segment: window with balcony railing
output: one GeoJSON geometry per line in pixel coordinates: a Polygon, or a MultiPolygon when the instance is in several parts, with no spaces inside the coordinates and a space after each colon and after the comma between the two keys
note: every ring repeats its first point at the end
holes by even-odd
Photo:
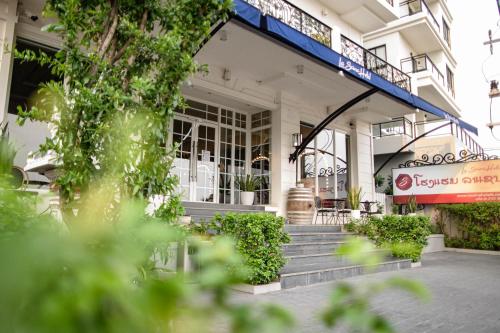
{"type": "Polygon", "coordinates": [[[448,66],[446,66],[447,85],[448,90],[452,93],[453,96],[455,96],[454,81],[454,74],[448,66]]]}
{"type": "Polygon", "coordinates": [[[400,2],[400,17],[410,16],[421,13],[426,13],[429,17],[432,23],[438,31],[442,31],[439,23],[429,8],[427,4],[424,0],[407,0],[400,2]]]}
{"type": "Polygon", "coordinates": [[[405,118],[396,118],[393,120],[388,122],[378,123],[372,125],[372,132],[374,138],[380,138],[384,137],[401,135],[405,135],[413,139],[413,125],[411,121],[405,118]]]}
{"type": "Polygon", "coordinates": [[[331,28],[299,8],[285,0],[244,0],[260,10],[265,15],[269,15],[279,20],[293,28],[329,47],[331,47],[331,28]]]}
{"type": "Polygon", "coordinates": [[[411,81],[409,76],[373,53],[343,35],[341,37],[341,53],[356,63],[377,74],[388,81],[395,84],[408,91],[411,91],[411,81]]]}
{"type": "Polygon", "coordinates": [[[401,60],[401,68],[403,72],[408,73],[415,73],[428,71],[442,86],[446,88],[446,84],[444,75],[442,73],[433,62],[427,54],[419,54],[421,55],[412,56],[401,60]]]}
{"type": "Polygon", "coordinates": [[[449,26],[443,17],[442,21],[443,27],[443,37],[444,39],[447,43],[450,48],[451,46],[451,34],[449,26]]]}

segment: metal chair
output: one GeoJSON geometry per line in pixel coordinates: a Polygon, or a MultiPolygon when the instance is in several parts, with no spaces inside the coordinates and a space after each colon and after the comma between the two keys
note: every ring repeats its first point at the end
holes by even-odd
{"type": "Polygon", "coordinates": [[[336,224],[345,224],[345,223],[347,216],[349,216],[351,212],[351,209],[347,208],[346,207],[346,200],[336,200],[335,202],[336,206],[337,216],[336,224]],[[339,220],[342,219],[342,221],[339,220]]]}
{"type": "Polygon", "coordinates": [[[323,207],[323,202],[319,196],[316,196],[315,199],[316,215],[314,224],[317,224],[318,215],[322,214],[321,215],[321,220],[322,224],[326,224],[324,222],[324,218],[326,215],[327,219],[327,225],[330,220],[333,220],[334,215],[337,209],[333,208],[329,208],[323,207]]]}
{"type": "Polygon", "coordinates": [[[373,202],[367,201],[363,201],[362,204],[363,209],[361,212],[362,216],[368,217],[373,214],[374,214],[372,211],[372,206],[373,202]]]}

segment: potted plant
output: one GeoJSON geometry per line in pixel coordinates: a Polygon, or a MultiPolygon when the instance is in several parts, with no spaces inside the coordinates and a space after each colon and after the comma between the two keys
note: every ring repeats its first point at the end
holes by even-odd
{"type": "Polygon", "coordinates": [[[351,217],[355,219],[359,219],[361,215],[361,213],[359,209],[360,204],[362,195],[362,188],[350,188],[348,192],[348,202],[351,209],[351,217]]]}
{"type": "Polygon", "coordinates": [[[417,205],[416,196],[414,195],[410,195],[412,196],[409,196],[407,204],[407,211],[408,215],[412,216],[416,215],[417,205]]]}
{"type": "Polygon", "coordinates": [[[240,191],[240,203],[244,205],[252,205],[254,201],[255,191],[258,186],[260,185],[261,181],[260,177],[256,177],[249,174],[245,176],[235,176],[235,184],[240,191]]]}

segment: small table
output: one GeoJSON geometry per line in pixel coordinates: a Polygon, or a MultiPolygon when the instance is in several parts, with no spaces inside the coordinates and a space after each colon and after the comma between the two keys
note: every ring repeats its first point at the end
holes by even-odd
{"type": "Polygon", "coordinates": [[[360,203],[363,205],[363,209],[361,212],[362,215],[369,216],[377,213],[372,211],[372,206],[377,204],[379,202],[375,201],[365,201],[360,203]]]}

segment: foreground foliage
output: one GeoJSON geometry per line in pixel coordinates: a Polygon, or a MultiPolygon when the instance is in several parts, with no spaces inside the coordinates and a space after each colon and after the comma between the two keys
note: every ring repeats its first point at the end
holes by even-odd
{"type": "Polygon", "coordinates": [[[236,249],[243,258],[246,265],[250,270],[247,282],[254,285],[261,284],[266,284],[276,280],[281,269],[286,264],[283,252],[282,245],[290,241],[289,236],[283,231],[284,225],[284,219],[268,213],[236,214],[229,213],[224,216],[217,215],[211,223],[209,228],[216,233],[233,237],[236,241],[236,249]]]}
{"type": "Polygon", "coordinates": [[[473,249],[492,250],[500,250],[500,203],[494,202],[487,203],[476,203],[464,204],[442,205],[436,206],[441,213],[440,219],[438,223],[445,234],[445,243],[447,247],[469,248],[473,249]],[[453,219],[448,222],[456,223],[458,230],[461,234],[461,237],[451,237],[447,231],[445,225],[445,220],[446,214],[453,219]]]}

